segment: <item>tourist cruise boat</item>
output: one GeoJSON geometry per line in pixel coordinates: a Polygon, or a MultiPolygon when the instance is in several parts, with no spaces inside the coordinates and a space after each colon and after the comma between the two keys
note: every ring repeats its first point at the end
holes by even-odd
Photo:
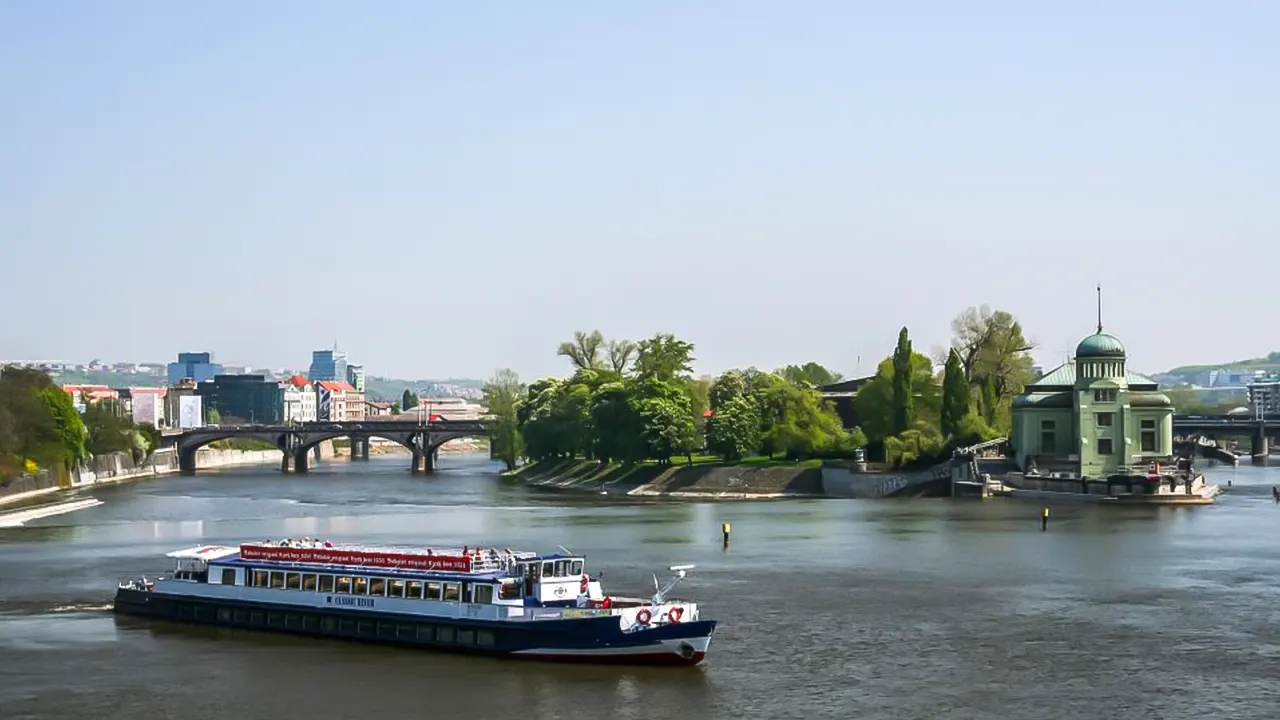
{"type": "Polygon", "coordinates": [[[587,575],[584,556],[565,551],[556,554],[490,549],[340,545],[308,539],[242,543],[237,547],[207,545],[167,553],[176,564],[171,574],[156,578],[132,578],[119,584],[114,603],[116,613],[178,621],[388,643],[448,651],[545,660],[628,664],[695,665],[705,658],[717,621],[700,619],[698,604],[668,597],[693,565],[671,566],[672,577],[662,588],[654,575],[655,593],[648,599],[605,596],[599,579],[587,575]]]}

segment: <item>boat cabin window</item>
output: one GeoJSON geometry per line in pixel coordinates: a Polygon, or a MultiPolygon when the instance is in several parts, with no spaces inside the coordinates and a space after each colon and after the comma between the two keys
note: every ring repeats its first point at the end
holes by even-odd
{"type": "Polygon", "coordinates": [[[516,599],[520,599],[522,591],[521,584],[512,580],[503,580],[499,589],[499,597],[505,600],[516,599]]]}
{"type": "Polygon", "coordinates": [[[334,589],[334,576],[328,575],[320,575],[318,578],[319,591],[323,593],[331,593],[334,589]]]}
{"type": "Polygon", "coordinates": [[[584,560],[573,560],[571,566],[571,570],[570,574],[576,576],[583,574],[584,566],[584,560]]]}
{"type": "Polygon", "coordinates": [[[354,577],[353,580],[352,594],[359,595],[364,595],[368,594],[368,579],[364,577],[354,577]]]}
{"type": "Polygon", "coordinates": [[[236,585],[236,573],[235,569],[229,568],[222,569],[221,582],[224,585],[236,585]]]}
{"type": "Polygon", "coordinates": [[[430,600],[440,600],[442,597],[442,588],[441,583],[435,582],[426,582],[425,599],[430,600]]]}
{"type": "Polygon", "coordinates": [[[254,570],[252,573],[250,586],[255,587],[268,587],[268,572],[261,570],[254,570]]]}
{"type": "Polygon", "coordinates": [[[371,578],[369,586],[369,594],[376,596],[386,596],[386,578],[371,578]]]}
{"type": "Polygon", "coordinates": [[[569,565],[568,561],[563,560],[555,561],[554,572],[554,577],[564,577],[568,575],[568,571],[569,565]]]}
{"type": "Polygon", "coordinates": [[[273,572],[270,573],[270,588],[277,589],[284,587],[284,572],[273,572]]]}
{"type": "Polygon", "coordinates": [[[473,585],[473,602],[480,604],[491,604],[493,601],[494,589],[492,585],[482,584],[473,585]]]}
{"type": "Polygon", "coordinates": [[[423,595],[423,584],[419,581],[408,581],[406,585],[405,594],[406,598],[420,599],[423,595]]]}
{"type": "Polygon", "coordinates": [[[555,577],[554,568],[555,562],[548,561],[542,563],[541,573],[543,577],[555,577]]]}
{"type": "Polygon", "coordinates": [[[301,574],[297,573],[287,573],[285,587],[288,589],[296,590],[301,589],[301,574]]]}
{"type": "Polygon", "coordinates": [[[448,602],[458,602],[460,598],[460,583],[444,583],[444,600],[448,602]]]}
{"type": "Polygon", "coordinates": [[[336,593],[341,594],[352,594],[352,578],[348,576],[339,576],[336,580],[336,593]]]}
{"type": "Polygon", "coordinates": [[[391,580],[388,584],[388,589],[387,596],[395,598],[400,598],[404,597],[405,587],[405,582],[401,580],[391,580]]]}
{"type": "Polygon", "coordinates": [[[317,582],[317,576],[313,574],[305,574],[302,579],[302,589],[305,591],[310,591],[314,592],[316,590],[317,582]]]}

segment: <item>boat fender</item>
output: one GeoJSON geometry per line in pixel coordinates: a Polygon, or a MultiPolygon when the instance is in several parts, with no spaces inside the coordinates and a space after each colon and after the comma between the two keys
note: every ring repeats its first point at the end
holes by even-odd
{"type": "Polygon", "coordinates": [[[636,624],[646,626],[650,623],[652,616],[651,612],[647,609],[641,609],[636,616],[636,624]]]}
{"type": "Polygon", "coordinates": [[[679,607],[674,607],[668,613],[668,618],[671,623],[679,623],[683,614],[683,609],[679,607]]]}

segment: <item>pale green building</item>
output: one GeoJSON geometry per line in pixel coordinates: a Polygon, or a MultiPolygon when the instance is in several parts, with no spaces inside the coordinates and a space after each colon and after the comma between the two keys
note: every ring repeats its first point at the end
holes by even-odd
{"type": "Polygon", "coordinates": [[[1173,405],[1154,380],[1127,370],[1125,347],[1116,337],[1102,333],[1100,325],[1097,333],[1082,340],[1076,350],[1075,357],[1031,384],[1013,401],[1010,443],[1018,467],[1024,472],[1034,469],[1044,472],[1068,472],[1078,477],[1099,479],[1118,474],[1144,474],[1152,462],[1169,462],[1173,454],[1173,405]]]}

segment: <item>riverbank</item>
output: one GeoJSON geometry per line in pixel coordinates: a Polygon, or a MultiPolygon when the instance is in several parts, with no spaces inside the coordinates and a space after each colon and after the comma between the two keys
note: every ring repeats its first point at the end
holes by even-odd
{"type": "Polygon", "coordinates": [[[668,466],[607,464],[584,460],[561,460],[532,463],[503,475],[532,487],[567,491],[618,494],[641,497],[664,497],[694,499],[764,499],[824,497],[821,469],[810,464],[677,464],[668,466]]]}
{"type": "MultiPolygon", "coordinates": [[[[171,448],[163,448],[136,465],[126,453],[115,453],[94,458],[90,463],[77,469],[62,479],[47,471],[14,480],[0,487],[0,509],[51,499],[61,493],[69,493],[88,489],[177,473],[179,469],[176,451],[171,448]]],[[[197,451],[197,470],[233,467],[279,465],[282,454],[277,450],[239,450],[206,448],[197,451]]],[[[322,460],[334,457],[332,443],[322,443],[320,452],[322,460]]]]}

